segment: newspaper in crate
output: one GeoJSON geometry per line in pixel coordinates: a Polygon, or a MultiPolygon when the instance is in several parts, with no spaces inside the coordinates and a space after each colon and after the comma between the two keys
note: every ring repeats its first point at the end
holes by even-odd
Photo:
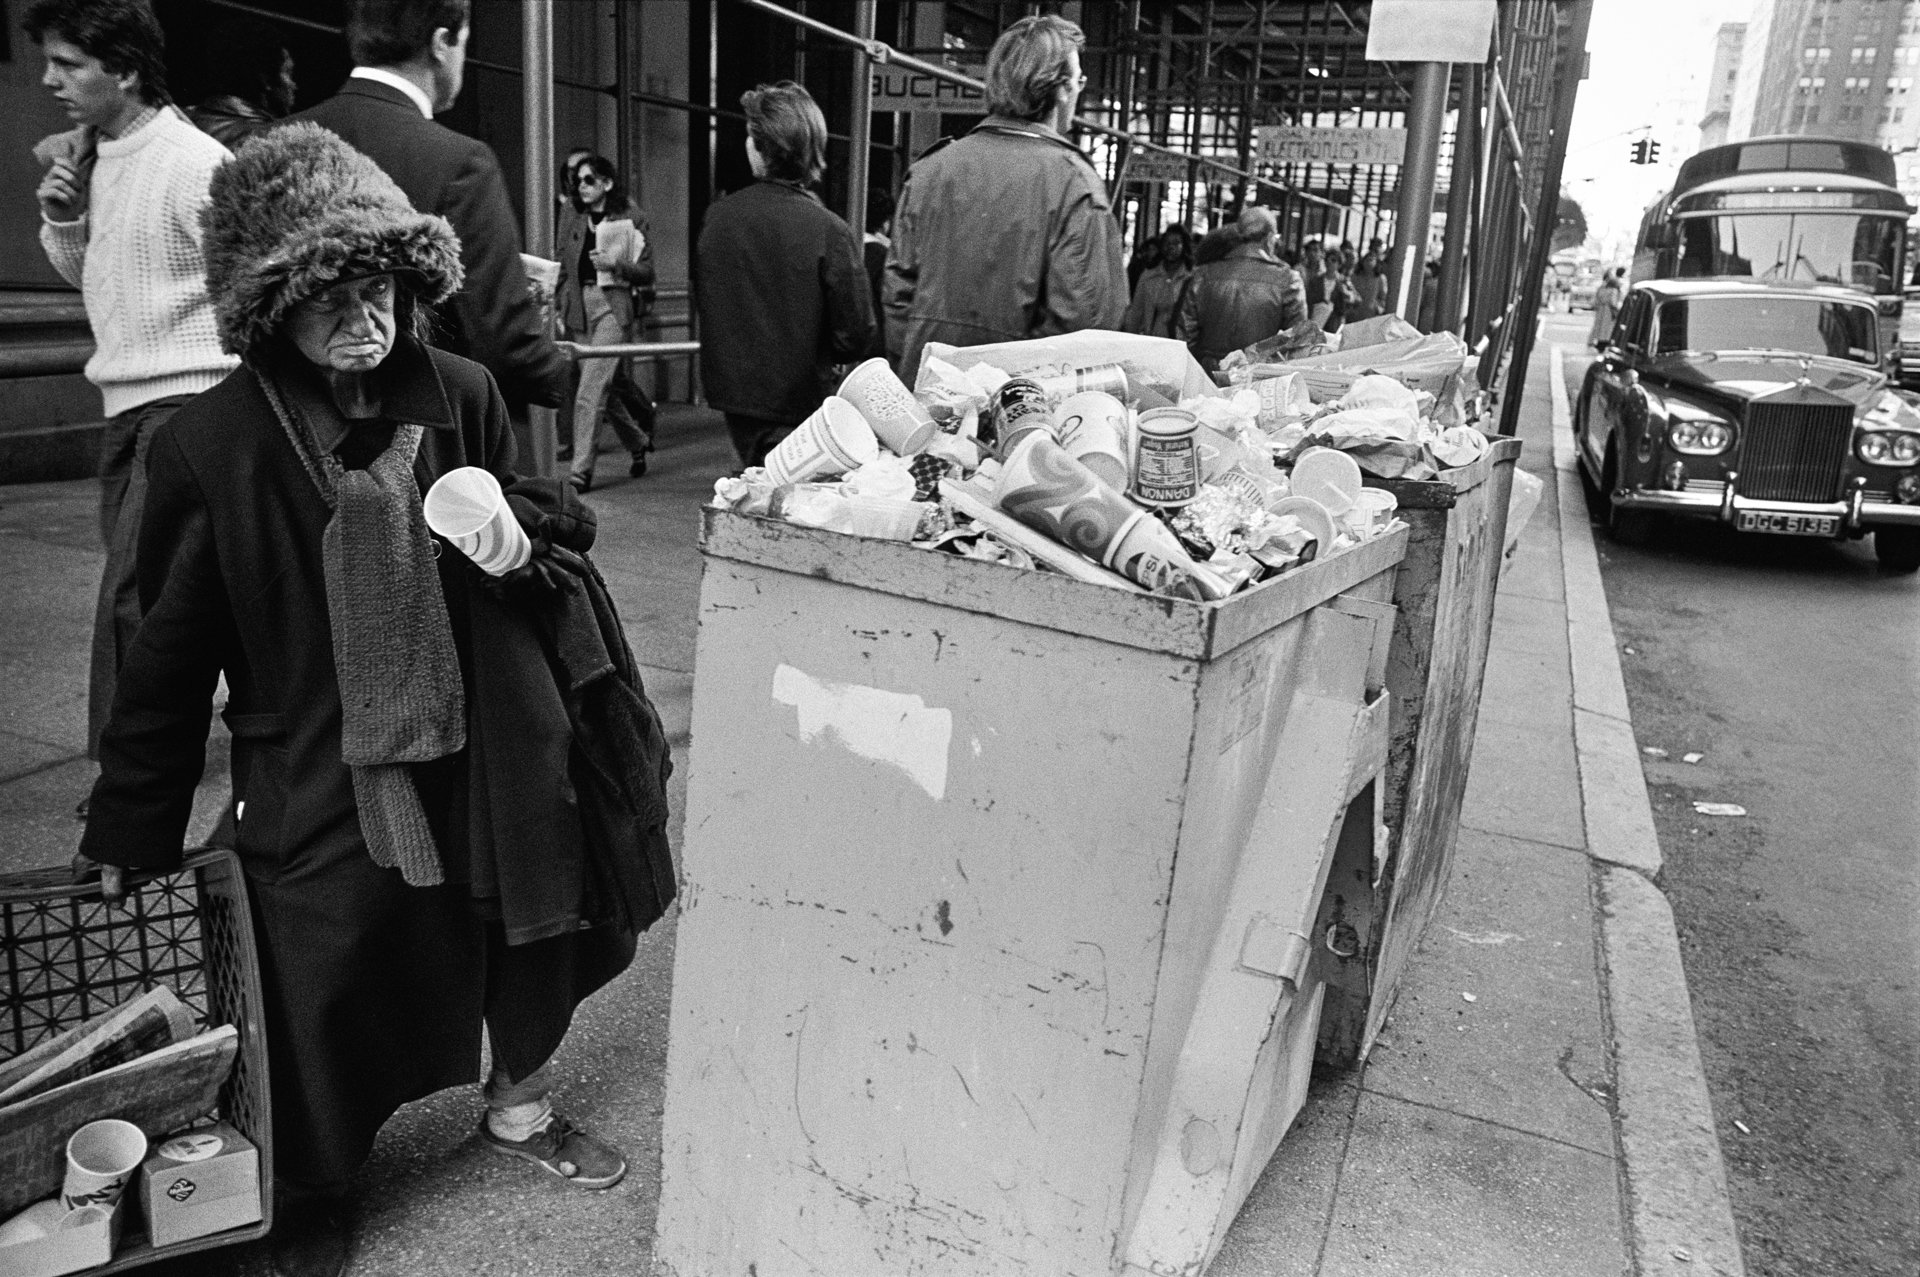
{"type": "Polygon", "coordinates": [[[194,1017],[168,986],[159,985],[63,1033],[55,1034],[9,1061],[0,1064],[0,1107],[84,1077],[91,1076],[194,1035],[194,1017]]]}
{"type": "Polygon", "coordinates": [[[1262,125],[1257,127],[1257,160],[1264,164],[1313,163],[1340,165],[1377,165],[1402,163],[1406,141],[1406,129],[1393,127],[1341,128],[1294,125],[1262,125]]]}

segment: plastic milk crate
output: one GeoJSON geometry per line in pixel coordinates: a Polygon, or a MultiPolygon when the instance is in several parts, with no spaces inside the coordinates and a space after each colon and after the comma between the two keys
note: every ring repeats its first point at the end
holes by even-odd
{"type": "MultiPolygon", "coordinates": [[[[110,1262],[85,1271],[105,1274],[264,1236],[271,1225],[272,1156],[268,1070],[260,977],[246,885],[237,859],[230,851],[191,852],[180,870],[163,874],[129,874],[128,900],[119,908],[102,902],[97,881],[75,885],[65,867],[0,876],[0,1061],[11,1059],[53,1034],[64,1031],[164,983],[196,1017],[196,1032],[230,1024],[238,1031],[238,1051],[213,1108],[203,1113],[167,1116],[167,1129],[146,1130],[152,1147],[180,1127],[215,1119],[229,1123],[257,1147],[263,1215],[258,1223],[158,1248],[149,1244],[133,1182],[123,1200],[121,1240],[110,1262]]],[[[0,1219],[59,1192],[69,1129],[92,1119],[136,1115],[106,1110],[78,1115],[43,1111],[10,1120],[0,1113],[0,1219]]]]}

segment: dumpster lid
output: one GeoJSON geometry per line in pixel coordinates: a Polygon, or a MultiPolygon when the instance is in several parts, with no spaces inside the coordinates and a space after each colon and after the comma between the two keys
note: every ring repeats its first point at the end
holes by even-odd
{"type": "Polygon", "coordinates": [[[959,557],[899,542],[859,537],[711,507],[703,509],[700,548],[708,558],[751,564],[1181,657],[1211,660],[1381,573],[1394,570],[1406,555],[1409,534],[1404,527],[1216,602],[1202,603],[1124,591],[1045,572],[959,557]]]}

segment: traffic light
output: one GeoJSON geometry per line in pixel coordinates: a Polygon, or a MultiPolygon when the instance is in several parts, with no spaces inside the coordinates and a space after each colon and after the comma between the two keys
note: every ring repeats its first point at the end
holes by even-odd
{"type": "Polygon", "coordinates": [[[1659,156],[1659,144],[1657,140],[1650,140],[1645,143],[1647,150],[1646,163],[1657,163],[1659,156]]]}
{"type": "Polygon", "coordinates": [[[1645,164],[1649,162],[1650,144],[1647,139],[1638,139],[1631,144],[1631,162],[1635,164],[1645,164]]]}

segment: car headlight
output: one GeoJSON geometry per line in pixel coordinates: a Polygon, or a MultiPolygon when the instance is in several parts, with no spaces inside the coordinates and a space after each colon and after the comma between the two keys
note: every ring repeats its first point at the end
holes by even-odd
{"type": "Polygon", "coordinates": [[[1868,432],[1860,435],[1855,449],[1860,459],[1869,464],[1885,466],[1904,466],[1920,462],[1920,434],[1908,432],[1868,432]]]}
{"type": "Polygon", "coordinates": [[[1675,451],[1695,455],[1717,455],[1726,451],[1731,447],[1734,437],[1731,427],[1722,422],[1711,420],[1676,420],[1669,427],[1667,441],[1675,451]]]}

